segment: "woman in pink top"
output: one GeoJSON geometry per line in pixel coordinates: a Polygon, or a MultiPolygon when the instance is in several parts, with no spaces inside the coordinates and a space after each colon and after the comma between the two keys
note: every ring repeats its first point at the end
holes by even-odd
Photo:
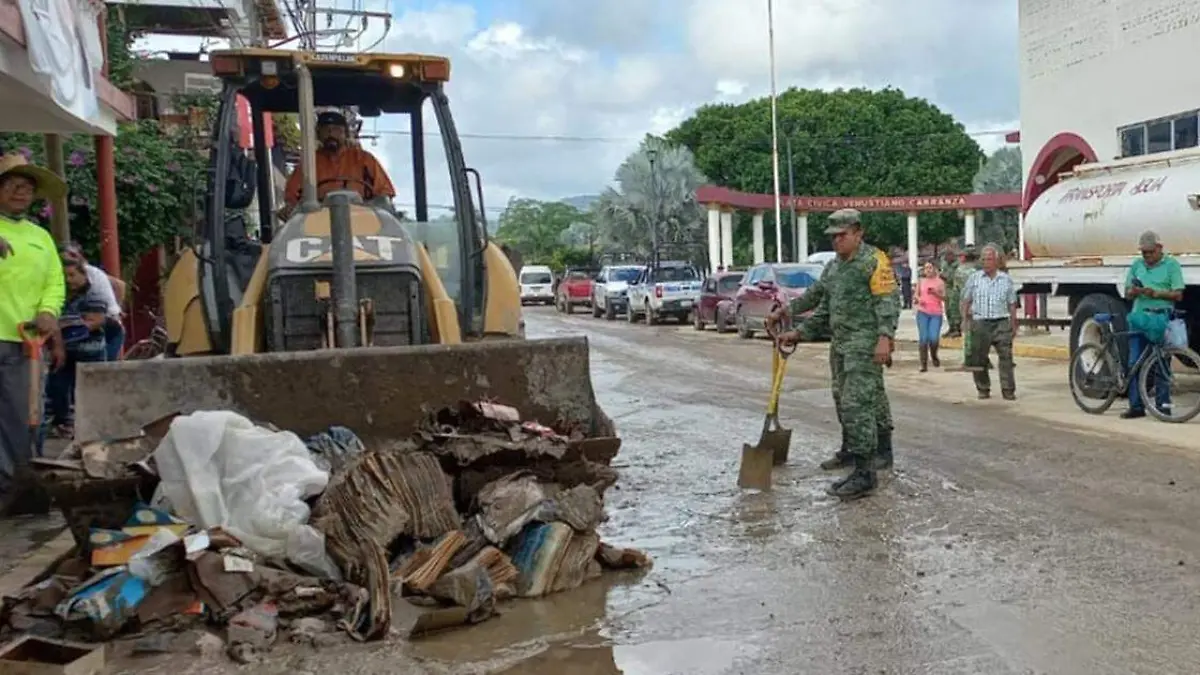
{"type": "Polygon", "coordinates": [[[938,355],[939,337],[944,313],[945,283],[939,276],[932,262],[926,262],[922,269],[922,276],[919,282],[917,293],[917,321],[919,341],[920,365],[921,372],[927,372],[928,362],[931,356],[934,367],[940,367],[940,360],[938,355]]]}

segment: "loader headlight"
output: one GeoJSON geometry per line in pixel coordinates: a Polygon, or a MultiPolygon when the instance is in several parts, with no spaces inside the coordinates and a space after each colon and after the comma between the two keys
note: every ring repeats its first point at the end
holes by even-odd
{"type": "Polygon", "coordinates": [[[394,78],[403,78],[407,72],[404,64],[394,63],[389,65],[389,75],[394,78]]]}

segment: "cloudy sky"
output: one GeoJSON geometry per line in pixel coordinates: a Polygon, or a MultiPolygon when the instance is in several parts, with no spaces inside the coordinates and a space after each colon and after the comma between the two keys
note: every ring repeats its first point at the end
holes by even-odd
{"type": "MultiPolygon", "coordinates": [[[[482,172],[489,210],[494,214],[513,196],[553,199],[599,192],[645,132],[666,132],[705,102],[746,100],[769,92],[766,0],[393,0],[390,7],[394,18],[378,50],[427,52],[452,59],[452,80],[447,87],[468,163],[482,172]]],[[[976,133],[1017,128],[1017,8],[1010,0],[775,0],[776,49],[779,87],[893,86],[934,101],[976,133]]],[[[405,127],[404,119],[382,118],[364,125],[365,133],[378,132],[379,141],[364,143],[387,165],[400,193],[399,202],[412,202],[409,138],[395,132],[405,127]]],[[[448,180],[439,152],[431,159],[430,202],[448,203],[448,180]]],[[[360,9],[388,10],[388,0],[353,0],[360,9]]],[[[976,137],[986,150],[996,147],[1004,137],[985,134],[976,137]]],[[[380,22],[359,43],[368,46],[384,28],[380,22]]]]}

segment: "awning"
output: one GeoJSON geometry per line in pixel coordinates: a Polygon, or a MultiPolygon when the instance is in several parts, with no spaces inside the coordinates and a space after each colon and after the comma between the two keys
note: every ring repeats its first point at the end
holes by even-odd
{"type": "Polygon", "coordinates": [[[14,3],[0,3],[0,130],[42,133],[77,133],[115,135],[117,122],[131,120],[136,116],[133,98],[118,90],[99,73],[104,61],[95,5],[85,0],[18,0],[14,3]]]}

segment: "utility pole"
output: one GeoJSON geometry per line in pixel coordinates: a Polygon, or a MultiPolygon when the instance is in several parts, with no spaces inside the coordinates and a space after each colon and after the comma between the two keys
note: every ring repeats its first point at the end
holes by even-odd
{"type": "Polygon", "coordinates": [[[257,4],[257,0],[243,0],[243,5],[245,12],[249,35],[249,43],[251,47],[264,47],[265,45],[257,4]]]}
{"type": "Polygon", "coordinates": [[[780,197],[780,182],[778,140],[778,120],[776,78],[776,69],[773,0],[767,0],[769,53],[770,57],[770,97],[771,109],[773,181],[777,258],[777,262],[783,263],[782,230],[782,223],[780,197]]]}
{"type": "Polygon", "coordinates": [[[657,150],[651,148],[646,150],[646,154],[649,161],[650,173],[650,188],[651,212],[650,223],[652,247],[651,263],[654,269],[658,267],[659,259],[658,226],[658,215],[657,184],[655,167],[657,154],[657,150]]]}
{"type": "Polygon", "coordinates": [[[785,138],[787,169],[788,167],[788,185],[790,221],[790,225],[793,237],[793,256],[797,262],[803,262],[799,260],[800,249],[799,234],[797,228],[795,202],[795,189],[794,174],[792,150],[789,133],[785,138]]]}

